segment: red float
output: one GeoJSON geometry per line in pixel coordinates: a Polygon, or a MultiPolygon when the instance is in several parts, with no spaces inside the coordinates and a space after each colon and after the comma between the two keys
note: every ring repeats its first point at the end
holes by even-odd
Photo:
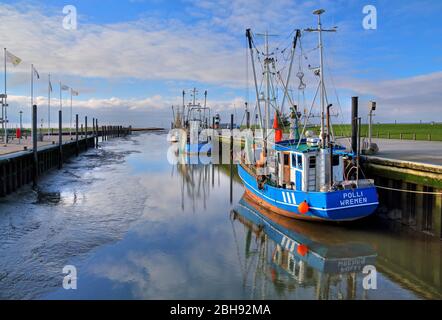
{"type": "Polygon", "coordinates": [[[305,201],[300,204],[299,203],[298,209],[299,213],[304,214],[306,214],[309,210],[309,206],[306,201],[305,201]]]}

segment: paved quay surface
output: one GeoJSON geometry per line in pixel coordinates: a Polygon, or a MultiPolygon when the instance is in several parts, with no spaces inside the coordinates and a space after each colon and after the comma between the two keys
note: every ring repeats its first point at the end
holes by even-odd
{"type": "MultiPolygon", "coordinates": [[[[24,139],[24,138],[20,141],[17,139],[10,140],[6,145],[2,142],[0,142],[0,156],[6,156],[18,152],[25,151],[25,147],[27,147],[27,150],[32,150],[32,138],[24,139]]],[[[38,148],[54,144],[58,144],[58,136],[44,136],[43,141],[38,141],[38,148]]],[[[70,136],[63,136],[63,143],[71,141],[70,136]]],[[[71,139],[75,139],[74,135],[71,139]]]]}
{"type": "MultiPolygon", "coordinates": [[[[373,155],[374,157],[398,160],[442,166],[442,142],[434,141],[422,141],[406,140],[384,139],[372,139],[372,142],[377,143],[379,150],[378,154],[373,155]]],[[[340,143],[344,143],[348,148],[349,144],[349,139],[338,139],[340,143]]]]}

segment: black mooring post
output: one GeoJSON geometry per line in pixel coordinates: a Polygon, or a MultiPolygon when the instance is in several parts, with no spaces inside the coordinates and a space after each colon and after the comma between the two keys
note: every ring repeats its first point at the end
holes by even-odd
{"type": "Polygon", "coordinates": [[[352,97],[352,103],[351,122],[351,126],[352,130],[351,137],[351,147],[354,154],[356,154],[358,149],[358,143],[357,139],[358,133],[358,97],[352,97]]]}
{"type": "Polygon", "coordinates": [[[35,187],[37,186],[38,176],[38,154],[37,133],[37,106],[33,104],[32,109],[32,129],[33,149],[33,186],[35,187]]]}
{"type": "Polygon", "coordinates": [[[95,148],[95,118],[92,118],[92,130],[91,134],[92,138],[92,147],[95,148]]]}
{"type": "Polygon", "coordinates": [[[62,129],[62,110],[59,110],[59,159],[58,168],[60,169],[62,168],[63,158],[63,143],[62,138],[63,134],[62,129]]]}
{"type": "Polygon", "coordinates": [[[99,130],[98,119],[96,119],[96,148],[98,148],[99,136],[99,130]]]}
{"type": "Polygon", "coordinates": [[[231,129],[230,142],[230,202],[232,205],[233,201],[233,131],[234,115],[232,114],[231,113],[230,131],[231,129]]]}
{"type": "Polygon", "coordinates": [[[75,133],[76,135],[76,155],[78,158],[79,154],[79,117],[77,113],[76,115],[76,119],[75,117],[76,125],[75,133]]]}
{"type": "Polygon", "coordinates": [[[88,129],[87,120],[87,116],[85,116],[85,147],[87,151],[88,148],[88,129]]]}

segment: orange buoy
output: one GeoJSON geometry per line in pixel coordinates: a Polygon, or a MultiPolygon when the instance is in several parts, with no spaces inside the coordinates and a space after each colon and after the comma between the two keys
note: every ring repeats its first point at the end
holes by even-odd
{"type": "Polygon", "coordinates": [[[300,204],[299,203],[298,209],[299,213],[304,214],[306,214],[309,210],[309,204],[308,206],[307,201],[305,201],[300,204]]]}
{"type": "Polygon", "coordinates": [[[302,256],[305,256],[306,255],[308,251],[308,247],[307,246],[303,244],[299,244],[297,247],[297,253],[302,256]]]}

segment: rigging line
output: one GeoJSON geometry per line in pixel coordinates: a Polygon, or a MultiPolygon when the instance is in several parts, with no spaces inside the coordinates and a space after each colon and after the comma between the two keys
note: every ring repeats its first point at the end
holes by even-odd
{"type": "MultiPolygon", "coordinates": [[[[321,83],[318,83],[317,89],[313,99],[312,102],[308,115],[304,123],[303,130],[302,130],[300,138],[302,137],[303,136],[305,135],[305,131],[307,126],[308,119],[309,121],[311,114],[312,116],[312,110],[318,94],[321,83]]],[[[299,147],[301,140],[302,139],[299,139],[299,141],[297,147],[299,147]]]]}
{"type": "Polygon", "coordinates": [[[245,52],[246,64],[246,101],[248,104],[250,96],[249,93],[249,58],[249,54],[248,49],[249,51],[248,45],[248,41],[246,37],[246,48],[245,52]]]}
{"type": "MultiPolygon", "coordinates": [[[[341,121],[343,121],[339,124],[337,124],[340,128],[341,132],[344,132],[342,129],[344,128],[343,123],[344,121],[342,108],[339,97],[336,87],[333,75],[331,71],[331,67],[329,66],[328,59],[324,59],[325,63],[325,66],[327,69],[332,86],[333,87],[339,109],[341,121]]],[[[351,140],[348,133],[350,132],[346,131],[345,130],[345,135],[346,134],[344,137],[349,143],[351,140]]]]}
{"type": "MultiPolygon", "coordinates": [[[[296,30],[296,28],[294,28],[289,35],[285,37],[280,41],[276,47],[277,48],[281,47],[281,43],[282,45],[284,41],[285,42],[288,39],[292,37],[292,36],[296,30]]],[[[288,44],[286,48],[281,51],[283,51],[287,49],[292,44],[288,44]]]]}
{"type": "Polygon", "coordinates": [[[383,186],[375,185],[377,188],[394,191],[400,192],[411,193],[420,194],[437,195],[442,195],[442,192],[436,192],[422,191],[416,190],[400,189],[388,187],[383,186]]]}

